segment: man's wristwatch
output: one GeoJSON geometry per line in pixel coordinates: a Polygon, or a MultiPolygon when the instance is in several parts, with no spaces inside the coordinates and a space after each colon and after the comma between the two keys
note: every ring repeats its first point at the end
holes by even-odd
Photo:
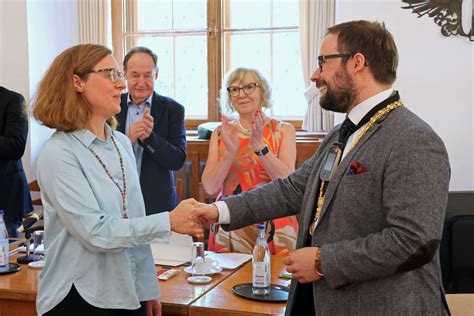
{"type": "Polygon", "coordinates": [[[316,251],[314,262],[314,270],[316,274],[320,277],[324,277],[324,275],[322,271],[321,259],[321,255],[320,248],[317,248],[316,251]]]}
{"type": "Polygon", "coordinates": [[[266,145],[259,151],[255,151],[254,153],[259,156],[264,156],[269,153],[269,150],[267,146],[266,145]]]}

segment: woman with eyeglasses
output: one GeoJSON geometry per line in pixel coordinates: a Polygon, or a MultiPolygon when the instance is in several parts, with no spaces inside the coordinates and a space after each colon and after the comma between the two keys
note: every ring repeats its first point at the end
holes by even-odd
{"type": "MultiPolygon", "coordinates": [[[[228,74],[222,86],[220,103],[222,107],[226,107],[230,112],[237,112],[238,116],[233,121],[223,115],[221,126],[214,131],[211,137],[207,162],[202,177],[203,186],[208,194],[218,194],[217,200],[225,196],[234,195],[250,190],[274,179],[286,177],[295,170],[296,152],[295,130],[293,125],[268,117],[263,110],[271,107],[271,89],[267,81],[256,69],[238,68],[228,74]]],[[[210,230],[209,243],[209,250],[220,252],[252,253],[258,234],[257,224],[229,232],[225,231],[217,225],[213,225],[210,230]]],[[[296,216],[290,216],[265,223],[271,254],[286,254],[295,249],[297,236],[298,225],[296,216]]]]}
{"type": "Polygon", "coordinates": [[[33,115],[40,123],[56,130],[43,148],[39,156],[37,174],[44,210],[45,232],[44,238],[46,263],[39,279],[37,306],[38,315],[162,315],[156,271],[149,243],[153,241],[164,242],[170,238],[170,231],[202,235],[201,227],[187,218],[193,208],[192,201],[184,201],[173,211],[145,216],[145,208],[136,169],[134,153],[128,137],[114,130],[114,115],[120,111],[121,92],[125,88],[123,73],[118,70],[118,65],[108,48],[98,45],[87,44],[75,46],[66,50],[55,59],[40,84],[33,106],[33,115]]]}

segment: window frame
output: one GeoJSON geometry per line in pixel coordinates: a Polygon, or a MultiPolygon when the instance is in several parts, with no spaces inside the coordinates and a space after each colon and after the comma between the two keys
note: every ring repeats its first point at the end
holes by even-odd
{"type": "MultiPolygon", "coordinates": [[[[121,63],[125,54],[126,46],[134,47],[133,38],[135,36],[157,34],[172,34],[207,33],[208,93],[207,119],[185,119],[185,125],[187,130],[196,130],[199,125],[205,122],[220,120],[220,106],[218,101],[220,92],[223,74],[223,58],[227,61],[230,57],[229,49],[222,47],[222,42],[223,36],[231,36],[232,32],[237,33],[255,32],[264,31],[277,32],[291,30],[298,30],[298,27],[267,27],[245,28],[232,28],[222,25],[222,18],[223,14],[229,15],[229,10],[222,12],[224,6],[228,8],[230,4],[230,0],[207,0],[207,29],[168,30],[152,31],[126,31],[125,23],[127,23],[127,29],[136,30],[136,4],[137,0],[111,0],[112,30],[112,43],[115,59],[121,63]],[[223,51],[227,53],[223,57],[223,51]]],[[[302,120],[284,120],[293,124],[297,130],[301,130],[302,120]]]]}

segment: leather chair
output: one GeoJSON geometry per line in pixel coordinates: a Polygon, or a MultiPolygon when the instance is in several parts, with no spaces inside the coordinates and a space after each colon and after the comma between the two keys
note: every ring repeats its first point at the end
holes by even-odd
{"type": "Polygon", "coordinates": [[[446,293],[474,293],[474,215],[457,215],[447,219],[445,223],[442,242],[440,248],[440,254],[443,282],[446,293]]]}

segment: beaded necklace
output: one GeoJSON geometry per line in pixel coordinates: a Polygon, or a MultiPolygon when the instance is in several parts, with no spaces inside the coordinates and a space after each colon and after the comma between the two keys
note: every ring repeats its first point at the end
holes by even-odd
{"type": "MultiPolygon", "coordinates": [[[[128,210],[126,206],[126,180],[123,161],[121,153],[119,149],[113,136],[111,134],[111,139],[115,149],[118,155],[120,164],[123,182],[123,190],[120,186],[114,179],[112,175],[108,169],[105,164],[95,151],[90,147],[85,146],[82,142],[80,143],[90,151],[99,162],[110,179],[115,185],[121,193],[122,203],[122,217],[126,219],[128,216],[128,210]]],[[[78,140],[78,138],[74,135],[78,140]]]]}
{"type": "MultiPolygon", "coordinates": [[[[357,144],[372,126],[383,116],[393,110],[403,105],[403,101],[399,100],[388,105],[384,108],[379,111],[374,115],[370,118],[369,122],[362,127],[361,131],[352,144],[348,152],[350,152],[357,144]]],[[[317,203],[317,207],[314,218],[313,222],[310,226],[309,231],[310,235],[313,236],[317,225],[317,223],[320,217],[322,208],[324,204],[325,195],[325,191],[329,182],[330,181],[322,181],[319,191],[319,195],[317,203]]]]}
{"type": "Polygon", "coordinates": [[[240,121],[240,119],[238,119],[238,123],[239,127],[243,134],[248,135],[250,135],[252,132],[252,130],[245,129],[241,124],[240,121]]]}

